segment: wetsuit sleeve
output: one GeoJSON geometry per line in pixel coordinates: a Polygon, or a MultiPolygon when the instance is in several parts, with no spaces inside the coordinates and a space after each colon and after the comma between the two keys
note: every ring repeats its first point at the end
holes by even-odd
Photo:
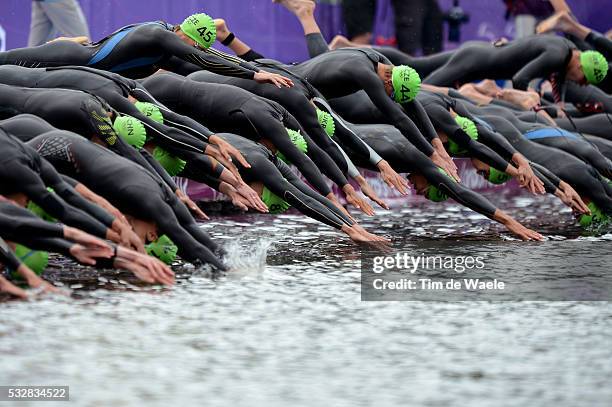
{"type": "MultiPolygon", "coordinates": [[[[555,189],[559,187],[561,180],[558,176],[549,170],[545,167],[537,163],[529,162],[536,175],[540,174],[544,177],[551,183],[552,183],[555,189]]],[[[542,179],[545,184],[546,188],[546,181],[542,179]]],[[[554,193],[554,189],[552,192],[554,193]]]]}
{"type": "Polygon", "coordinates": [[[190,117],[178,114],[164,107],[160,107],[163,113],[164,119],[164,124],[177,128],[195,137],[204,142],[208,142],[208,138],[215,133],[197,121],[190,117]]]}
{"type": "Polygon", "coordinates": [[[56,193],[71,205],[85,211],[111,229],[115,217],[97,205],[87,200],[77,193],[72,186],[64,181],[56,171],[54,167],[47,161],[42,157],[40,166],[41,172],[41,176],[47,185],[52,187],[56,193]]]}
{"type": "Polygon", "coordinates": [[[442,173],[434,166],[429,166],[419,170],[429,180],[430,184],[434,185],[444,192],[450,197],[459,203],[467,207],[492,219],[497,208],[483,196],[475,192],[456,182],[446,175],[442,173]]]}
{"type": "Polygon", "coordinates": [[[160,48],[164,50],[169,54],[177,57],[185,61],[198,66],[203,69],[222,75],[238,77],[248,79],[253,79],[255,73],[260,71],[258,68],[240,59],[210,48],[205,50],[198,49],[190,46],[182,41],[178,36],[171,32],[159,30],[157,40],[160,48]]]}
{"type": "Polygon", "coordinates": [[[420,101],[414,100],[413,102],[402,104],[402,107],[417,126],[424,137],[430,142],[434,139],[438,137],[434,126],[427,113],[425,109],[422,105],[420,101]]]}
{"type": "Polygon", "coordinates": [[[171,188],[173,192],[177,190],[178,187],[172,178],[162,166],[153,157],[147,150],[141,148],[140,153],[147,161],[150,165],[164,182],[167,185],[171,188]]]}
{"type": "MultiPolygon", "coordinates": [[[[335,134],[346,146],[364,157],[368,157],[369,162],[375,166],[384,159],[379,154],[359,137],[355,132],[331,107],[326,100],[320,97],[316,97],[312,100],[323,110],[329,113],[333,117],[336,128],[336,132],[335,134]]],[[[342,149],[340,149],[342,153],[346,158],[348,167],[348,172],[351,177],[355,177],[359,174],[356,168],[342,149]]]]}
{"type": "Polygon", "coordinates": [[[45,221],[35,215],[26,209],[10,203],[5,203],[0,206],[0,224],[3,237],[11,241],[20,242],[24,241],[28,242],[32,239],[41,238],[48,238],[63,237],[63,228],[61,225],[45,221]]]}
{"type": "Polygon", "coordinates": [[[17,270],[21,264],[21,262],[15,255],[11,250],[6,242],[0,237],[0,263],[4,264],[8,268],[15,270],[17,270]]]}
{"type": "Polygon", "coordinates": [[[554,71],[563,66],[564,55],[559,55],[558,49],[550,50],[545,52],[527,64],[512,77],[513,88],[521,90],[527,90],[530,81],[537,78],[544,78],[554,71]]]}
{"type": "Polygon", "coordinates": [[[60,175],[65,182],[73,188],[77,188],[76,187],[79,183],[78,181],[64,174],[60,174],[60,175]]]}
{"type": "Polygon", "coordinates": [[[238,56],[245,61],[254,61],[258,59],[263,59],[266,57],[255,51],[251,49],[244,54],[238,56]]]}
{"type": "Polygon", "coordinates": [[[546,192],[552,194],[557,190],[557,188],[549,178],[544,175],[532,164],[532,169],[535,175],[543,182],[544,186],[546,192]]]}
{"type": "Polygon", "coordinates": [[[608,61],[612,60],[612,41],[607,38],[603,35],[594,31],[592,31],[586,36],[585,41],[594,47],[598,51],[604,55],[608,61]]]}
{"type": "Polygon", "coordinates": [[[480,160],[501,171],[505,172],[508,166],[508,162],[501,157],[495,152],[483,144],[473,139],[463,131],[453,118],[449,112],[441,106],[432,104],[427,107],[427,111],[436,124],[437,127],[460,146],[469,152],[469,156],[480,160]]]}
{"type": "Polygon", "coordinates": [[[512,162],[514,154],[519,153],[512,145],[508,140],[501,135],[478,123],[476,123],[476,127],[478,131],[479,137],[481,141],[492,149],[509,162],[512,162]]]}
{"type": "Polygon", "coordinates": [[[46,186],[37,174],[28,167],[24,165],[17,164],[14,159],[12,165],[5,165],[5,169],[19,175],[21,189],[28,197],[52,216],[69,225],[77,227],[85,231],[98,237],[105,238],[107,230],[106,226],[83,211],[69,205],[61,199],[54,193],[47,190],[46,186]]]}
{"type": "Polygon", "coordinates": [[[434,153],[434,149],[421,133],[418,128],[397,103],[392,100],[386,93],[383,85],[378,77],[373,73],[368,72],[368,76],[363,75],[363,79],[360,82],[373,103],[380,111],[384,115],[388,118],[389,122],[401,131],[403,135],[421,151],[429,157],[434,153]]]}

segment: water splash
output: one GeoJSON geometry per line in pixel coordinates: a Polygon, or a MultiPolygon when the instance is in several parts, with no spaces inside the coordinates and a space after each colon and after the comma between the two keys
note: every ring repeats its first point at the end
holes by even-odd
{"type": "Polygon", "coordinates": [[[274,243],[273,239],[263,238],[259,240],[245,245],[241,243],[241,239],[234,239],[227,243],[224,247],[226,251],[225,261],[231,271],[228,275],[229,278],[237,277],[240,278],[247,276],[259,276],[266,270],[266,261],[268,250],[274,243]]]}

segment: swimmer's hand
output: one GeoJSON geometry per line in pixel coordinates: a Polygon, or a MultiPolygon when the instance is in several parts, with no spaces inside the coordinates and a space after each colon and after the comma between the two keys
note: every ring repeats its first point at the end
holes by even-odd
{"type": "Polygon", "coordinates": [[[16,286],[6,279],[0,275],[0,292],[4,292],[17,297],[21,299],[27,299],[28,295],[26,291],[16,286]]]}
{"type": "Polygon", "coordinates": [[[520,162],[517,169],[517,179],[520,186],[528,189],[531,193],[536,194],[544,194],[545,192],[544,183],[536,176],[528,162],[520,162]]]}
{"type": "Polygon", "coordinates": [[[62,293],[62,291],[56,287],[52,285],[40,277],[35,273],[27,266],[24,264],[22,264],[18,267],[17,271],[20,276],[25,280],[29,287],[42,291],[44,293],[62,293]]]}
{"type": "Polygon", "coordinates": [[[376,194],[372,188],[367,182],[363,176],[359,175],[359,176],[353,178],[359,185],[362,192],[369,198],[375,202],[380,206],[385,209],[389,209],[388,205],[379,197],[376,194]]]}
{"type": "Polygon", "coordinates": [[[285,77],[281,75],[261,70],[255,74],[253,79],[259,83],[271,83],[279,88],[286,87],[290,88],[294,85],[291,79],[285,77]]]}
{"type": "Polygon", "coordinates": [[[436,151],[430,156],[430,157],[434,164],[440,167],[450,176],[458,182],[461,181],[458,174],[456,166],[450,157],[446,154],[447,159],[442,156],[436,151]]]}
{"type": "Polygon", "coordinates": [[[588,207],[577,192],[568,184],[564,181],[561,181],[558,189],[555,193],[565,204],[571,208],[576,212],[582,214],[586,214],[590,215],[592,213],[588,207]],[[560,196],[556,193],[560,190],[560,196]]]}
{"type": "Polygon", "coordinates": [[[142,253],[145,253],[144,244],[142,240],[138,237],[129,224],[127,225],[122,222],[116,217],[112,225],[112,229],[119,234],[120,240],[120,244],[126,247],[134,249],[142,253]]]}
{"type": "Polygon", "coordinates": [[[341,188],[345,194],[346,200],[349,204],[360,210],[364,213],[370,216],[374,216],[374,211],[372,207],[360,196],[350,184],[347,184],[341,188]]]}
{"type": "Polygon", "coordinates": [[[165,264],[156,258],[124,248],[118,246],[117,256],[113,264],[117,267],[131,271],[136,277],[145,282],[150,283],[160,283],[169,286],[174,284],[175,280],[174,272],[165,264]]]}
{"type": "Polygon", "coordinates": [[[215,147],[210,144],[206,146],[205,154],[211,157],[215,160],[222,164],[238,181],[242,181],[242,179],[238,169],[233,163],[231,159],[226,159],[224,155],[215,147]]]}
{"type": "Polygon", "coordinates": [[[196,203],[191,200],[182,190],[178,189],[175,192],[176,195],[182,203],[184,203],[195,216],[197,218],[201,220],[209,220],[209,217],[198,207],[196,203]]]}
{"type": "MultiPolygon", "coordinates": [[[[380,172],[382,178],[389,187],[397,189],[402,195],[407,195],[407,190],[409,185],[406,179],[402,177],[390,166],[386,160],[381,160],[377,165],[380,172]]],[[[387,209],[389,207],[383,206],[387,209]]]]}
{"type": "Polygon", "coordinates": [[[356,221],[350,214],[346,208],[342,205],[332,191],[329,194],[325,196],[327,199],[331,201],[333,205],[352,221],[356,223],[356,221]]]}
{"type": "Polygon", "coordinates": [[[251,166],[248,162],[243,156],[238,149],[233,146],[229,143],[216,135],[211,135],[209,138],[209,142],[217,147],[222,156],[228,161],[232,162],[232,158],[235,158],[243,167],[247,168],[251,168],[251,166]]]}
{"type": "Polygon", "coordinates": [[[248,201],[248,206],[259,211],[263,213],[268,213],[269,212],[268,208],[261,198],[250,186],[243,182],[236,187],[237,192],[248,201]]]}
{"type": "Polygon", "coordinates": [[[87,247],[81,244],[75,244],[70,247],[69,251],[72,256],[80,263],[86,265],[95,266],[97,263],[97,259],[104,258],[108,259],[112,257],[112,250],[109,254],[107,250],[101,248],[93,247],[87,247]]]}
{"type": "Polygon", "coordinates": [[[355,224],[351,226],[345,225],[342,226],[341,230],[348,235],[351,240],[356,243],[361,244],[366,244],[375,246],[380,248],[384,250],[391,243],[387,240],[378,236],[371,234],[355,224]]]}
{"type": "Polygon", "coordinates": [[[524,226],[513,218],[502,211],[497,209],[494,214],[493,218],[497,221],[501,223],[511,232],[516,236],[522,240],[527,241],[543,241],[544,237],[538,233],[524,226]]]}

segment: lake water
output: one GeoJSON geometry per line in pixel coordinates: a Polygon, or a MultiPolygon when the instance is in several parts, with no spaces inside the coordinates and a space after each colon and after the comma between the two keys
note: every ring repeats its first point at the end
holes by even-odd
{"type": "MultiPolygon", "coordinates": [[[[180,267],[177,287],[167,290],[133,285],[123,274],[85,272],[80,278],[61,261],[50,269],[49,277],[75,289],[71,298],[47,297],[31,302],[0,302],[0,385],[70,385],[71,405],[88,406],[398,406],[411,405],[434,406],[458,405],[475,406],[609,406],[612,399],[612,305],[608,302],[485,301],[441,302],[426,301],[366,302],[360,298],[359,252],[356,247],[330,228],[296,215],[254,216],[215,218],[202,227],[229,246],[231,264],[240,271],[212,279],[205,272],[180,267]]],[[[381,213],[374,219],[362,219],[367,228],[392,236],[399,247],[437,247],[459,243],[467,245],[471,254],[495,256],[500,273],[511,270],[517,276],[528,279],[535,268],[551,278],[581,275],[581,267],[571,262],[552,271],[545,268],[552,258],[567,258],[581,248],[584,258],[609,260],[611,234],[580,238],[569,213],[547,198],[526,209],[531,199],[519,197],[493,197],[512,213],[552,238],[543,244],[519,243],[499,235],[500,227],[470,211],[451,206],[418,205],[381,213]]]]}

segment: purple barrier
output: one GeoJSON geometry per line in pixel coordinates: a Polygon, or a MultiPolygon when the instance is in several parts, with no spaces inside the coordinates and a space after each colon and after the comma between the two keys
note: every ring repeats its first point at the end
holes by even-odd
{"type": "MultiPolygon", "coordinates": [[[[233,29],[255,49],[266,56],[288,62],[302,61],[308,58],[302,31],[297,19],[282,7],[273,4],[268,0],[185,0],[179,1],[157,0],[81,0],[82,7],[89,23],[93,39],[99,39],[118,28],[131,23],[158,20],[176,23],[182,21],[186,15],[203,10],[213,16],[225,18],[233,29]]],[[[504,3],[500,0],[463,0],[459,3],[471,16],[471,21],[462,27],[462,40],[480,39],[488,40],[503,36],[512,37],[512,24],[504,20],[504,3]]],[[[30,0],[0,0],[0,46],[9,49],[26,46],[30,20],[30,0]]],[[[609,30],[612,13],[608,0],[592,0],[586,1],[568,0],[576,15],[583,23],[600,31],[609,30]]],[[[317,18],[327,40],[342,32],[342,22],[341,11],[339,5],[317,4],[317,18]]],[[[388,0],[378,0],[378,17],[374,32],[385,37],[393,36],[393,14],[388,0]]],[[[447,10],[452,4],[452,0],[438,0],[442,9],[447,10]]],[[[329,0],[322,3],[338,3],[329,0]]]]}

